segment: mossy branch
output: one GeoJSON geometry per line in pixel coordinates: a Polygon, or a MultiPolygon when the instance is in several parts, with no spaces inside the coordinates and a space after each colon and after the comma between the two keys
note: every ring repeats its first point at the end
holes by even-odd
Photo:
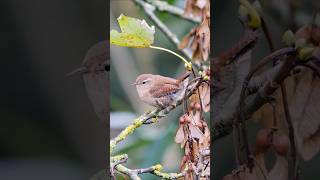
{"type": "Polygon", "coordinates": [[[117,171],[118,171],[129,176],[132,180],[141,180],[141,179],[138,175],[138,174],[149,173],[153,174],[164,179],[176,179],[182,177],[186,174],[187,168],[183,171],[180,173],[169,173],[161,172],[162,168],[162,165],[158,164],[147,168],[135,169],[133,170],[126,167],[122,165],[119,165],[115,167],[117,171]]]}
{"type": "Polygon", "coordinates": [[[182,102],[190,97],[204,80],[202,77],[200,77],[191,82],[186,88],[185,94],[177,98],[175,105],[171,105],[167,107],[162,109],[158,108],[148,112],[146,112],[142,115],[134,120],[133,123],[126,127],[120,134],[110,141],[110,172],[113,177],[113,169],[115,169],[119,172],[129,175],[132,179],[136,180],[140,180],[138,174],[145,173],[151,173],[159,177],[166,179],[175,179],[181,177],[186,173],[164,173],[159,170],[160,165],[153,166],[149,168],[136,170],[132,170],[120,164],[125,162],[129,157],[125,154],[121,155],[111,156],[117,144],[127,138],[131,134],[138,128],[144,124],[150,124],[155,123],[159,119],[166,116],[170,111],[174,109],[178,106],[182,104],[182,102]]]}

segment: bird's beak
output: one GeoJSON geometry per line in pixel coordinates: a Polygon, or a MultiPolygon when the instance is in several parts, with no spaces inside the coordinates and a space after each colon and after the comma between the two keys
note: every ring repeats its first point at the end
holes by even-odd
{"type": "Polygon", "coordinates": [[[129,84],[132,85],[137,85],[136,81],[135,83],[129,84]]]}

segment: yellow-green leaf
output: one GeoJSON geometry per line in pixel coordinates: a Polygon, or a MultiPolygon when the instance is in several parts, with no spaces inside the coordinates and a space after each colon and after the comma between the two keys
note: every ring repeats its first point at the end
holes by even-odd
{"type": "Polygon", "coordinates": [[[111,44],[113,44],[121,46],[132,47],[140,48],[149,47],[152,43],[153,45],[155,29],[154,26],[149,26],[146,22],[145,20],[141,20],[123,15],[124,14],[121,14],[118,19],[117,18],[121,31],[122,32],[119,32],[115,30],[111,30],[110,33],[110,40],[111,44]]]}

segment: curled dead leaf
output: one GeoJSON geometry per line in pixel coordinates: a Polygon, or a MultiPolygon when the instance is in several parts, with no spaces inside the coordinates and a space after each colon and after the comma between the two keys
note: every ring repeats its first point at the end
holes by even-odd
{"type": "Polygon", "coordinates": [[[208,58],[210,50],[210,1],[208,0],[187,0],[185,6],[185,14],[191,16],[201,16],[202,20],[201,24],[191,30],[182,40],[178,47],[179,49],[183,49],[189,46],[193,51],[192,59],[195,61],[206,61],[208,58]]]}
{"type": "Polygon", "coordinates": [[[320,95],[319,97],[320,89],[320,80],[316,77],[312,71],[304,68],[300,74],[295,80],[295,86],[293,96],[294,97],[290,105],[290,110],[294,127],[298,150],[304,160],[309,160],[313,157],[319,152],[320,148],[320,121],[318,117],[320,110],[320,95]]]}
{"type": "Polygon", "coordinates": [[[201,99],[202,106],[202,110],[205,112],[209,112],[210,110],[210,85],[206,83],[202,83],[199,87],[199,93],[197,90],[190,98],[191,102],[193,102],[195,106],[199,104],[200,104],[199,95],[201,99]],[[199,94],[200,92],[200,95],[199,94]]]}
{"type": "Polygon", "coordinates": [[[192,29],[183,39],[179,45],[180,50],[181,49],[185,48],[189,45],[191,46],[190,47],[193,51],[193,55],[192,59],[195,61],[206,61],[208,58],[210,50],[210,23],[209,25],[210,17],[206,16],[198,27],[192,29]]]}
{"type": "Polygon", "coordinates": [[[208,0],[186,0],[185,5],[185,12],[183,12],[187,15],[197,17],[197,16],[201,16],[202,12],[202,11],[206,9],[206,7],[210,5],[210,1],[208,0]]]}
{"type": "Polygon", "coordinates": [[[200,139],[198,140],[202,142],[204,137],[204,135],[200,129],[196,126],[192,124],[190,124],[188,125],[190,132],[190,136],[193,138],[195,138],[200,139]]]}
{"type": "Polygon", "coordinates": [[[318,46],[320,42],[320,27],[316,25],[314,25],[308,24],[310,25],[305,25],[300,28],[295,34],[295,38],[298,39],[306,39],[306,40],[311,42],[313,45],[318,46]]]}
{"type": "Polygon", "coordinates": [[[184,128],[182,127],[185,125],[180,125],[176,133],[175,140],[176,143],[181,144],[182,144],[185,138],[184,132],[184,128]]]}

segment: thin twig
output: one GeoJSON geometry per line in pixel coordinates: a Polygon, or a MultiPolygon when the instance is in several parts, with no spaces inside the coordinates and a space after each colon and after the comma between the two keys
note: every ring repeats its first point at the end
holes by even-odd
{"type": "Polygon", "coordinates": [[[137,175],[139,174],[150,173],[155,175],[164,179],[176,179],[182,177],[186,174],[187,168],[180,173],[167,173],[161,172],[162,167],[163,166],[159,165],[152,166],[148,168],[134,169],[130,169],[120,164],[115,167],[117,171],[127,175],[133,180],[141,180],[141,178],[137,175]]]}
{"type": "Polygon", "coordinates": [[[170,111],[174,109],[181,104],[186,99],[190,97],[199,86],[201,83],[202,79],[200,78],[201,79],[197,79],[197,81],[193,81],[193,84],[188,85],[187,89],[186,90],[186,96],[179,97],[177,100],[175,105],[172,105],[167,107],[163,109],[157,108],[150,112],[147,112],[142,115],[138,118],[133,121],[133,123],[120,132],[120,134],[110,141],[110,154],[111,154],[118,143],[124,140],[127,136],[131,134],[138,128],[142,125],[145,124],[150,124],[154,123],[159,119],[165,117],[170,111]]]}
{"type": "MultiPolygon", "coordinates": [[[[290,66],[285,68],[283,62],[280,67],[273,67],[280,69],[277,71],[272,71],[270,75],[273,80],[267,84],[267,87],[262,88],[257,94],[255,98],[249,103],[243,106],[243,110],[245,119],[250,116],[258,109],[265,104],[267,99],[266,97],[274,92],[278,88],[272,85],[273,84],[279,82],[285,78],[292,67],[290,66]],[[285,70],[283,73],[283,68],[285,70]]],[[[229,112],[236,112],[235,110],[231,110],[226,114],[220,114],[216,118],[216,122],[212,125],[211,130],[212,135],[214,141],[225,136],[231,133],[232,129],[232,122],[234,118],[234,114],[229,112]]],[[[295,53],[295,48],[284,48],[273,53],[267,56],[257,64],[249,74],[246,79],[253,75],[259,69],[269,62],[274,58],[286,54],[291,54],[290,56],[295,53]]],[[[248,83],[248,81],[245,81],[244,88],[248,83]]]]}
{"type": "Polygon", "coordinates": [[[184,19],[188,20],[192,22],[199,23],[201,22],[201,18],[199,15],[198,17],[185,14],[183,9],[179,8],[179,7],[168,4],[166,1],[154,0],[147,0],[147,2],[148,2],[157,8],[157,10],[170,13],[171,14],[175,15],[184,19]]]}
{"type": "MultiPolygon", "coordinates": [[[[299,168],[296,160],[297,158],[297,152],[295,143],[294,130],[292,123],[287,97],[286,87],[284,83],[284,81],[283,80],[280,84],[281,93],[285,115],[286,122],[288,126],[289,135],[290,145],[292,149],[291,151],[292,165],[293,169],[292,167],[294,178],[293,176],[294,180],[297,180],[297,172],[298,168],[299,168]]],[[[263,31],[267,39],[269,45],[269,49],[271,53],[274,51],[274,47],[272,37],[267,25],[263,18],[262,19],[263,24],[262,22],[263,31]]],[[[275,59],[273,63],[273,65],[276,65],[277,60],[275,59]]]]}
{"type": "MultiPolygon", "coordinates": [[[[152,5],[142,0],[133,0],[134,2],[143,8],[146,14],[153,22],[164,34],[170,41],[178,47],[180,43],[180,42],[177,36],[173,33],[171,31],[154,13],[154,12],[156,8],[152,5]]],[[[192,56],[191,52],[186,49],[181,49],[183,50],[180,50],[189,60],[192,59],[192,56]]]]}
{"type": "Polygon", "coordinates": [[[286,90],[286,86],[282,83],[281,85],[281,89],[283,105],[284,109],[286,122],[288,126],[289,135],[289,139],[291,148],[291,154],[293,170],[293,179],[296,180],[297,180],[297,173],[296,169],[297,163],[296,158],[297,160],[297,152],[295,143],[294,130],[288,106],[287,94],[286,90]]]}

